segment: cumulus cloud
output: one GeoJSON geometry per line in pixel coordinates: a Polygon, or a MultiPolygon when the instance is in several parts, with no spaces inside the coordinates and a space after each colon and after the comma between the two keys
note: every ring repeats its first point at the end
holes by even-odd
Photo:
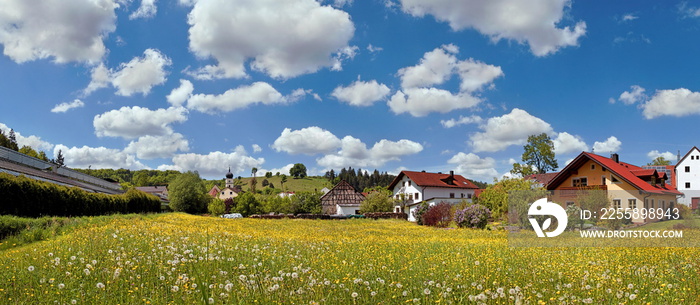
{"type": "Polygon", "coordinates": [[[219,111],[228,112],[244,108],[250,105],[257,104],[271,105],[272,104],[286,104],[294,102],[302,98],[307,94],[312,92],[310,90],[298,89],[294,90],[290,95],[284,96],[266,82],[256,82],[248,86],[241,86],[237,88],[228,90],[224,93],[219,95],[205,94],[197,94],[191,95],[187,102],[187,108],[206,113],[215,113],[219,111]]]}
{"type": "Polygon", "coordinates": [[[64,161],[67,166],[73,168],[105,168],[118,169],[122,168],[135,170],[144,169],[148,169],[148,167],[137,160],[135,156],[117,149],[111,149],[103,147],[90,147],[86,146],[80,147],[70,147],[60,144],[54,147],[53,152],[54,156],[58,156],[59,149],[64,157],[64,161]]]}
{"type": "Polygon", "coordinates": [[[4,54],[19,63],[40,59],[51,58],[58,63],[75,62],[82,62],[95,63],[99,62],[107,51],[102,39],[116,29],[116,18],[115,9],[120,6],[113,0],[80,0],[46,1],[5,0],[0,11],[0,42],[4,47],[4,54]]]}
{"type": "Polygon", "coordinates": [[[585,142],[578,136],[572,135],[566,132],[559,132],[556,137],[552,140],[554,145],[554,152],[558,155],[572,153],[579,153],[583,151],[588,151],[589,149],[585,142]]]}
{"type": "Polygon", "coordinates": [[[163,109],[152,110],[138,106],[130,107],[125,106],[117,110],[112,110],[94,117],[93,124],[97,137],[121,137],[127,139],[133,139],[148,135],[153,136],[161,136],[173,134],[171,124],[183,122],[187,120],[187,110],[181,107],[174,107],[163,109]]]}
{"type": "Polygon", "coordinates": [[[647,99],[644,88],[637,85],[631,86],[631,91],[626,91],[621,94],[618,99],[626,105],[636,104],[635,103],[643,101],[647,99]]]}
{"type": "Polygon", "coordinates": [[[655,159],[659,157],[662,157],[667,160],[672,162],[676,161],[677,157],[678,156],[668,151],[662,153],[657,150],[653,150],[647,153],[647,155],[649,159],[653,161],[655,159]]]}
{"type": "Polygon", "coordinates": [[[141,0],[140,7],[129,16],[129,19],[147,18],[151,18],[155,16],[157,12],[156,0],[141,0]]]}
{"type": "Polygon", "coordinates": [[[253,150],[254,153],[258,153],[262,151],[262,150],[261,146],[257,144],[253,144],[252,146],[253,150]]]}
{"type": "Polygon", "coordinates": [[[378,83],[376,80],[365,82],[359,80],[346,87],[340,86],[334,89],[331,95],[343,102],[349,103],[350,105],[357,106],[370,106],[376,102],[382,100],[390,93],[390,89],[386,85],[378,83]]]}
{"type": "Polygon", "coordinates": [[[623,16],[622,19],[623,22],[636,20],[636,19],[640,18],[638,16],[632,13],[628,13],[623,16]]]}
{"type": "Polygon", "coordinates": [[[414,116],[424,116],[432,112],[446,113],[458,109],[470,108],[478,104],[482,100],[475,94],[486,87],[492,87],[495,79],[504,75],[501,68],[496,66],[486,64],[472,59],[458,60],[455,55],[460,51],[454,44],[442,46],[424,54],[424,56],[417,65],[400,69],[397,73],[401,80],[402,90],[397,91],[387,103],[394,113],[399,114],[407,112],[414,116]],[[443,84],[451,79],[455,74],[461,79],[459,92],[455,93],[434,87],[443,84]]]}
{"type": "Polygon", "coordinates": [[[118,71],[112,74],[112,84],[118,89],[117,94],[124,96],[130,96],[135,93],[142,93],[144,96],[148,94],[153,86],[162,84],[167,80],[166,75],[165,67],[172,65],[172,61],[166,56],[154,49],[148,49],[144,51],[144,56],[139,58],[133,58],[130,62],[121,64],[118,71]]]}
{"type": "Polygon", "coordinates": [[[173,165],[162,165],[157,168],[161,170],[198,171],[200,175],[204,177],[220,179],[224,177],[230,165],[232,174],[249,173],[253,167],[261,167],[265,162],[264,158],[256,158],[250,157],[242,146],[237,146],[232,153],[227,153],[216,151],[205,155],[192,153],[182,154],[175,155],[172,159],[173,165]]]}
{"type": "Polygon", "coordinates": [[[392,141],[383,139],[373,145],[369,150],[366,144],[360,140],[351,136],[345,136],[341,141],[341,149],[336,153],[326,155],[316,160],[319,165],[328,168],[342,168],[351,166],[364,167],[382,167],[386,162],[400,160],[400,157],[407,155],[415,154],[423,150],[423,146],[418,143],[404,139],[397,141],[392,141]]]}
{"type": "Polygon", "coordinates": [[[170,94],[166,97],[167,101],[173,106],[178,107],[183,105],[191,96],[194,90],[193,84],[189,80],[181,79],[179,87],[172,90],[170,94]]]}
{"type": "Polygon", "coordinates": [[[482,1],[476,0],[460,1],[404,0],[399,0],[403,11],[419,18],[430,14],[440,21],[447,22],[454,31],[472,28],[490,37],[493,42],[497,42],[502,39],[515,41],[522,44],[528,44],[532,53],[536,56],[544,56],[556,52],[561,48],[569,46],[577,46],[579,39],[586,34],[586,22],[577,22],[573,28],[569,26],[559,28],[559,25],[564,18],[564,13],[571,4],[570,0],[546,0],[528,1],[510,0],[482,1]]]}
{"type": "Polygon", "coordinates": [[[111,73],[107,67],[102,63],[92,68],[91,73],[91,81],[88,85],[83,91],[83,96],[86,96],[99,89],[108,87],[111,82],[111,73]]]}
{"type": "Polygon", "coordinates": [[[67,102],[59,104],[57,104],[53,109],[52,107],[51,112],[56,113],[61,113],[66,112],[71,109],[76,108],[84,107],[84,103],[78,99],[76,99],[72,102],[67,102]]]}
{"type": "Polygon", "coordinates": [[[528,136],[543,133],[551,134],[553,130],[550,124],[541,119],[531,115],[525,111],[515,107],[511,112],[502,116],[488,119],[485,124],[480,125],[482,132],[478,132],[470,136],[470,140],[475,152],[479,152],[484,151],[489,152],[500,151],[512,145],[525,145],[528,136]]]}
{"type": "Polygon", "coordinates": [[[490,157],[481,158],[477,155],[472,153],[466,154],[461,151],[448,160],[448,164],[456,165],[455,172],[467,178],[482,181],[492,181],[499,176],[495,168],[496,161],[490,157]]]}
{"type": "MultiPolygon", "coordinates": [[[[22,135],[19,131],[15,131],[15,136],[19,147],[25,146],[29,146],[38,151],[48,151],[52,149],[54,145],[48,142],[43,140],[39,137],[34,135],[26,136],[22,135]]],[[[5,133],[6,137],[12,129],[3,123],[0,123],[0,129],[5,133]]]]}
{"type": "Polygon", "coordinates": [[[172,157],[177,151],[184,152],[189,151],[189,143],[182,134],[176,133],[173,133],[160,136],[152,136],[150,135],[139,137],[137,141],[131,141],[128,146],[124,150],[124,152],[136,155],[139,159],[146,159],[165,158],[172,157]]]}
{"type": "Polygon", "coordinates": [[[650,119],[666,115],[679,117],[691,115],[700,114],[700,92],[693,92],[684,88],[678,88],[680,89],[668,90],[659,90],[645,103],[641,106],[643,110],[643,114],[646,119],[650,119]]]}
{"type": "Polygon", "coordinates": [[[611,153],[618,152],[620,149],[622,144],[615,136],[611,136],[603,142],[600,142],[596,141],[593,146],[593,149],[595,153],[611,153]]]}
{"type": "Polygon", "coordinates": [[[456,127],[456,126],[475,123],[480,123],[484,120],[480,117],[475,115],[473,115],[468,117],[462,116],[460,116],[459,119],[455,119],[443,120],[440,121],[443,126],[443,127],[448,128],[456,127]]]}
{"type": "Polygon", "coordinates": [[[275,78],[289,78],[304,74],[315,72],[324,67],[338,67],[338,63],[347,57],[350,47],[347,42],[353,37],[355,28],[348,13],[329,6],[322,6],[319,2],[312,0],[279,0],[257,1],[202,0],[196,1],[188,17],[190,46],[190,50],[201,58],[214,58],[219,65],[205,67],[195,73],[202,78],[239,78],[247,76],[245,64],[249,61],[251,69],[265,73],[275,78]]]}
{"type": "Polygon", "coordinates": [[[328,153],[341,147],[341,140],[334,135],[329,131],[316,126],[312,126],[298,130],[292,130],[289,128],[285,128],[282,132],[280,136],[276,139],[271,147],[278,152],[284,151],[290,154],[300,154],[313,155],[323,153],[328,153]]]}

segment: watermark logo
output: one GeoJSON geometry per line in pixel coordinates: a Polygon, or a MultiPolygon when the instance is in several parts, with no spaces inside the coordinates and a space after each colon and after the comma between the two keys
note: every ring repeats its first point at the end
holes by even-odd
{"type": "Polygon", "coordinates": [[[529,220],[538,237],[555,237],[564,232],[567,226],[568,218],[565,209],[558,204],[552,202],[548,202],[546,197],[537,200],[529,207],[528,212],[529,220]],[[548,218],[540,225],[535,218],[531,216],[553,216],[557,221],[557,228],[553,231],[544,233],[543,231],[549,228],[553,218],[548,218]]]}

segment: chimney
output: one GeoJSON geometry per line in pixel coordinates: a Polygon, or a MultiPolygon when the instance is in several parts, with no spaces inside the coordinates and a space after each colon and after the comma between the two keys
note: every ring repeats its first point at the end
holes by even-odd
{"type": "Polygon", "coordinates": [[[613,153],[612,155],[611,153],[611,158],[615,163],[619,163],[619,155],[617,153],[613,153]]]}
{"type": "Polygon", "coordinates": [[[452,169],[450,172],[450,178],[454,179],[454,172],[452,169]]]}

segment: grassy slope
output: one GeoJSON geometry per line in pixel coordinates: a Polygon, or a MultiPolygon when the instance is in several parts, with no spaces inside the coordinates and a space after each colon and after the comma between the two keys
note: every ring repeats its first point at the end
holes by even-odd
{"type": "MultiPolygon", "coordinates": [[[[300,179],[295,179],[287,176],[287,181],[284,185],[284,190],[293,192],[321,190],[325,187],[330,189],[333,187],[324,177],[307,177],[300,179]]],[[[257,177],[257,188],[262,190],[262,182],[265,178],[278,189],[282,189],[281,177],[275,176],[269,178],[261,177],[257,177]]],[[[250,177],[241,179],[244,183],[243,190],[249,190],[250,177]]]]}

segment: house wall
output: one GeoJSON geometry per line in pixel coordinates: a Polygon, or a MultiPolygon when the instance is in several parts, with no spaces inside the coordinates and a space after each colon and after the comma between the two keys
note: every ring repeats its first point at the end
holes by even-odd
{"type": "Polygon", "coordinates": [[[225,200],[229,198],[233,198],[232,199],[238,196],[238,194],[231,189],[227,188],[225,188],[219,192],[219,194],[218,198],[222,200],[225,200]]]}
{"type": "Polygon", "coordinates": [[[676,167],[676,183],[678,191],[682,192],[684,196],[678,198],[678,203],[690,206],[693,197],[700,197],[700,151],[693,149],[676,167]],[[690,187],[686,187],[686,183],[690,183],[690,187]],[[686,167],[688,167],[689,172],[686,172],[686,167]]]}
{"type": "Polygon", "coordinates": [[[402,187],[405,190],[403,191],[406,195],[407,204],[418,203],[424,200],[422,193],[422,188],[416,186],[414,182],[405,175],[400,182],[395,185],[394,189],[392,189],[393,199],[400,199],[400,194],[402,187]]]}
{"type": "Polygon", "coordinates": [[[357,214],[356,211],[357,211],[361,208],[358,206],[344,206],[336,205],[336,215],[353,215],[357,214]]]}

